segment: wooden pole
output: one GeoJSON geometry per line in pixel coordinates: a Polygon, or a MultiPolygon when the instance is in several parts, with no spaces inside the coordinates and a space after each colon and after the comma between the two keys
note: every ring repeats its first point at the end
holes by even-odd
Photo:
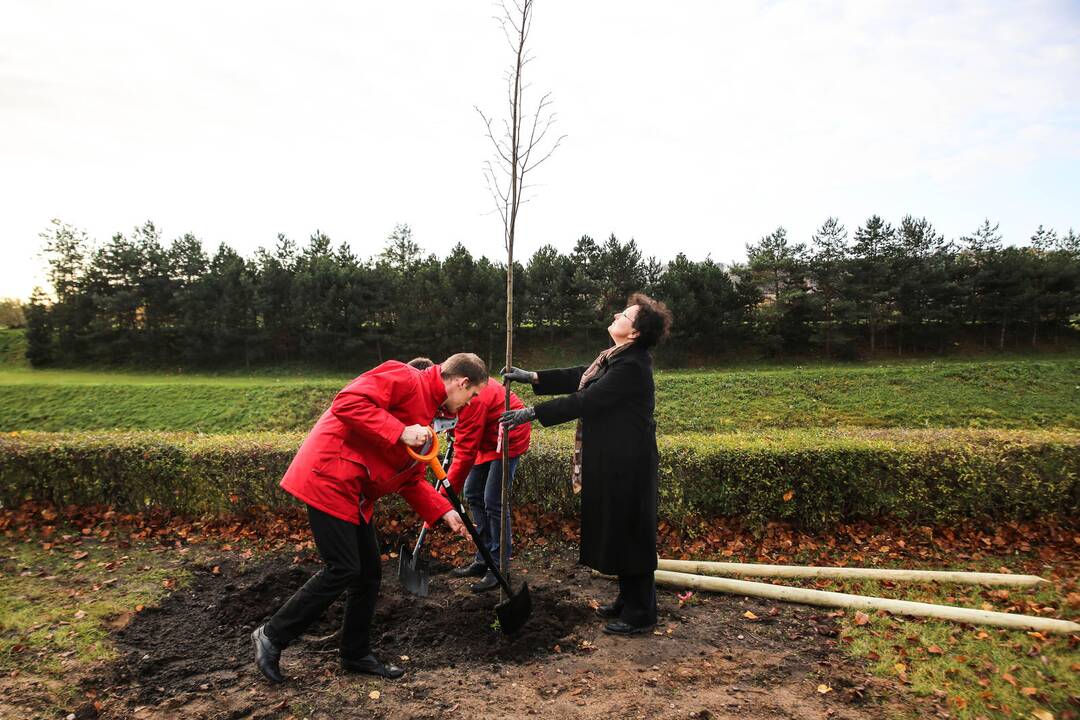
{"type": "Polygon", "coordinates": [[[658,559],[658,569],[668,571],[701,575],[731,577],[822,578],[930,582],[945,582],[961,584],[1027,587],[1049,582],[1039,576],[973,572],[860,568],[799,566],[658,559]]]}
{"type": "Polygon", "coordinates": [[[1044,632],[1067,633],[1080,633],[1080,624],[1070,621],[964,608],[926,603],[797,588],[726,578],[714,577],[657,570],[654,578],[658,586],[683,588],[748,596],[809,605],[874,611],[883,610],[892,614],[948,620],[956,622],[1044,632]]]}

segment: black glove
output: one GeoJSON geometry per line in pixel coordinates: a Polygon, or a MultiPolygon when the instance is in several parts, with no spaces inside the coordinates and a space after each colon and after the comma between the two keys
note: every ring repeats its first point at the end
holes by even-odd
{"type": "Polygon", "coordinates": [[[513,382],[526,383],[536,383],[536,373],[511,366],[508,370],[505,366],[500,372],[504,381],[508,380],[513,382]]]}
{"type": "Polygon", "coordinates": [[[500,421],[505,430],[510,430],[520,425],[533,421],[536,416],[535,409],[531,407],[526,407],[521,409],[507,411],[502,414],[500,421]]]}

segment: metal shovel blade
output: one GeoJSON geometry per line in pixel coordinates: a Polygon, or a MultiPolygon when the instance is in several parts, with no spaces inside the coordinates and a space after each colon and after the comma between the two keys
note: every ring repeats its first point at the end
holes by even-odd
{"type": "Polygon", "coordinates": [[[408,592],[419,597],[429,597],[429,578],[425,560],[420,552],[415,555],[409,547],[402,545],[399,551],[399,562],[398,575],[400,583],[408,592]]]}
{"type": "Polygon", "coordinates": [[[532,601],[527,582],[522,584],[520,591],[494,606],[501,631],[506,634],[514,634],[524,626],[531,614],[532,608],[532,601]]]}

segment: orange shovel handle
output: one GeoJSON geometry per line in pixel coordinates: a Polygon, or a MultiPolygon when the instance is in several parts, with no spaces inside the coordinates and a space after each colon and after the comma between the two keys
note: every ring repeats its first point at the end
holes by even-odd
{"type": "Polygon", "coordinates": [[[431,446],[427,454],[422,455],[414,451],[412,447],[406,445],[406,449],[409,455],[419,462],[427,463],[431,468],[437,479],[440,481],[446,478],[446,474],[438,458],[439,442],[438,437],[433,428],[429,427],[427,429],[431,436],[432,440],[431,446]]]}

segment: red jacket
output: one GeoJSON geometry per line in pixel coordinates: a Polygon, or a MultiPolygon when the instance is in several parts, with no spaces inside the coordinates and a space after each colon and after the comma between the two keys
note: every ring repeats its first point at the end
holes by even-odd
{"type": "MultiPolygon", "coordinates": [[[[461,492],[468,474],[475,464],[481,464],[501,458],[501,450],[498,445],[499,418],[504,410],[505,396],[503,386],[492,379],[472,402],[459,412],[457,425],[454,429],[454,444],[453,459],[448,477],[456,492],[461,492]]],[[[531,425],[527,423],[514,428],[510,433],[510,457],[517,457],[527,452],[530,443],[531,425]]],[[[515,393],[511,392],[511,409],[519,409],[525,407],[515,393]]]]}
{"type": "Polygon", "coordinates": [[[452,507],[425,479],[425,465],[412,460],[399,438],[406,425],[430,425],[446,394],[439,364],[421,371],[397,361],[388,361],[356,378],[338,394],[329,409],[321,416],[302,444],[280,484],[283,489],[301,501],[335,517],[358,525],[361,514],[366,522],[371,521],[375,500],[389,493],[398,492],[426,522],[433,524],[452,507]]]}

